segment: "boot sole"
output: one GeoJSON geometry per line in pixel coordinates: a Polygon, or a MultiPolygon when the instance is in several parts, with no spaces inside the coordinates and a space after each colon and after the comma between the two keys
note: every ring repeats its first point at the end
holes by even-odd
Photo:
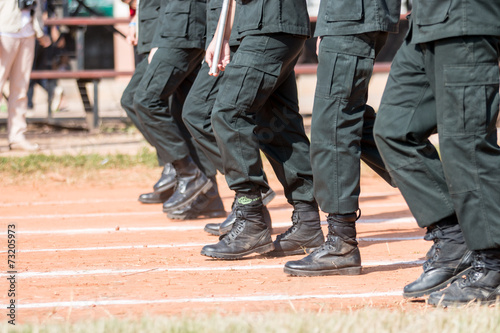
{"type": "Polygon", "coordinates": [[[492,305],[497,303],[497,299],[493,300],[471,301],[464,302],[454,301],[446,301],[439,299],[433,299],[429,298],[428,303],[429,304],[434,306],[449,307],[463,307],[471,305],[469,304],[492,305]]]}
{"type": "Polygon", "coordinates": [[[147,200],[141,199],[139,196],[138,201],[145,204],[157,204],[165,202],[173,193],[173,188],[172,188],[161,191],[157,191],[154,193],[159,193],[160,195],[160,200],[147,200]],[[165,194],[166,192],[166,197],[165,201],[161,200],[161,196],[165,194]]]}
{"type": "Polygon", "coordinates": [[[239,259],[245,256],[250,254],[255,253],[263,254],[271,251],[274,250],[274,245],[271,241],[271,243],[263,245],[254,249],[249,250],[241,253],[236,254],[222,253],[206,252],[202,250],[201,254],[206,256],[221,259],[227,259],[232,260],[239,259]]]}
{"type": "Polygon", "coordinates": [[[362,267],[361,266],[357,267],[349,267],[331,270],[313,271],[308,271],[304,270],[292,269],[284,266],[284,273],[294,276],[302,276],[306,277],[313,276],[318,276],[341,275],[360,275],[362,271],[362,267]]]}
{"type": "Polygon", "coordinates": [[[159,204],[164,202],[158,200],[157,201],[153,200],[144,200],[138,199],[138,201],[144,204],[159,204]]]}
{"type": "Polygon", "coordinates": [[[204,231],[212,235],[216,236],[220,236],[220,233],[212,229],[210,229],[206,227],[205,226],[204,231]]]}
{"type": "Polygon", "coordinates": [[[201,212],[197,214],[196,213],[188,212],[184,213],[186,214],[177,214],[167,213],[167,217],[170,219],[185,220],[201,218],[201,217],[208,218],[221,218],[226,217],[227,213],[224,211],[218,211],[216,212],[201,212]]]}
{"type": "Polygon", "coordinates": [[[191,202],[195,200],[198,195],[207,193],[212,187],[213,185],[212,183],[209,179],[207,183],[206,183],[196,192],[188,199],[180,205],[172,207],[170,207],[167,209],[163,209],[163,213],[168,213],[173,211],[182,209],[188,206],[191,202]]]}
{"type": "Polygon", "coordinates": [[[429,295],[433,292],[438,291],[443,289],[449,284],[453,282],[457,279],[461,277],[462,275],[466,274],[470,271],[471,267],[470,267],[452,277],[444,282],[438,285],[428,289],[418,291],[403,293],[403,297],[406,298],[417,298],[429,295]]]}

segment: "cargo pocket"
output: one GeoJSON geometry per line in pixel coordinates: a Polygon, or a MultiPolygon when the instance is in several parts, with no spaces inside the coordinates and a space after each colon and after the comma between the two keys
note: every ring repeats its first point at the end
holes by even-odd
{"type": "Polygon", "coordinates": [[[356,70],[357,57],[351,55],[340,53],[325,51],[320,53],[320,66],[317,75],[317,80],[316,93],[318,97],[329,98],[333,97],[344,98],[348,98],[351,94],[353,81],[356,70]]]}
{"type": "Polygon", "coordinates": [[[256,30],[260,28],[262,23],[264,0],[240,0],[241,5],[237,7],[238,17],[235,21],[239,23],[237,27],[239,34],[250,30],[256,30]],[[244,15],[240,14],[244,11],[244,15]]]}
{"type": "Polygon", "coordinates": [[[444,22],[448,17],[449,10],[451,5],[451,0],[420,0],[417,9],[417,13],[413,16],[415,16],[415,23],[420,26],[432,25],[444,22]]]}
{"type": "Polygon", "coordinates": [[[188,31],[190,8],[191,3],[187,1],[169,1],[164,11],[164,22],[168,22],[167,24],[163,24],[161,34],[164,37],[184,37],[188,35],[188,31]]]}
{"type": "Polygon", "coordinates": [[[281,70],[281,63],[272,58],[260,54],[249,52],[237,52],[231,61],[230,67],[224,74],[224,84],[219,94],[221,96],[220,101],[236,107],[241,110],[248,110],[254,107],[259,107],[263,105],[272,93],[274,89],[281,70]]]}
{"type": "Polygon", "coordinates": [[[158,16],[159,15],[155,12],[151,12],[153,13],[145,13],[141,15],[140,22],[140,27],[139,31],[141,38],[141,45],[145,45],[152,42],[154,34],[154,32],[156,28],[156,24],[158,16]]]}
{"type": "Polygon", "coordinates": [[[326,18],[328,22],[345,21],[354,21],[361,20],[363,16],[363,0],[352,0],[350,1],[329,1],[327,7],[327,11],[326,18]]]}
{"type": "Polygon", "coordinates": [[[213,1],[213,0],[209,2],[209,3],[207,15],[207,38],[213,38],[213,34],[215,33],[222,7],[222,2],[220,1],[213,1]]]}
{"type": "Polygon", "coordinates": [[[443,98],[443,131],[446,133],[474,133],[477,131],[485,132],[493,117],[491,105],[499,102],[496,100],[499,88],[499,71],[498,64],[493,63],[491,64],[459,65],[444,66],[444,82],[446,94],[443,98]]]}

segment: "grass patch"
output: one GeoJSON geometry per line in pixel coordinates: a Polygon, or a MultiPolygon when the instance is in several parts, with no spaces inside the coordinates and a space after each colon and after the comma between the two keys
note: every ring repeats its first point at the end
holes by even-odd
{"type": "Polygon", "coordinates": [[[156,153],[144,148],[135,155],[121,154],[112,154],[102,155],[98,154],[58,155],[32,154],[21,157],[0,157],[0,182],[5,185],[18,185],[36,181],[72,184],[91,181],[110,184],[122,180],[145,182],[153,181],[153,179],[148,180],[143,177],[157,177],[159,172],[153,168],[159,168],[156,153]]]}
{"type": "Polygon", "coordinates": [[[33,154],[22,157],[0,157],[0,173],[2,173],[13,176],[22,174],[26,175],[30,175],[68,168],[75,170],[87,171],[109,169],[125,169],[140,166],[144,166],[152,168],[158,166],[156,154],[145,148],[135,155],[119,154],[107,155],[91,154],[85,155],[81,154],[75,155],[55,155],[33,154]]]}
{"type": "Polygon", "coordinates": [[[318,313],[283,313],[243,314],[230,316],[212,315],[204,315],[173,317],[144,317],[138,320],[118,319],[114,318],[70,323],[50,324],[28,324],[18,325],[14,327],[7,324],[0,324],[0,332],[75,333],[91,332],[96,333],[169,332],[200,332],[207,333],[224,332],[250,333],[270,332],[274,333],[287,332],[301,333],[330,332],[340,333],[347,332],[389,332],[408,333],[465,332],[497,332],[500,325],[500,311],[498,306],[493,308],[472,306],[464,309],[438,309],[430,308],[409,312],[374,309],[369,308],[348,312],[318,313]]]}

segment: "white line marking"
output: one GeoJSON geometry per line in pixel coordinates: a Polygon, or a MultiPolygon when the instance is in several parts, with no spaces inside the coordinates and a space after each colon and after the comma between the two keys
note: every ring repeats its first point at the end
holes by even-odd
{"type": "MultiPolygon", "coordinates": [[[[111,199],[86,199],[74,200],[52,201],[42,201],[22,202],[0,203],[0,207],[32,206],[53,205],[67,205],[82,204],[101,203],[124,202],[137,202],[137,199],[131,198],[125,197],[127,198],[111,199]]],[[[382,197],[399,195],[399,192],[373,192],[371,193],[361,193],[360,196],[361,198],[382,197]]],[[[283,195],[277,195],[275,199],[282,199],[286,197],[283,195]]]]}
{"type": "MultiPolygon", "coordinates": [[[[204,243],[197,243],[175,244],[169,244],[151,245],[147,244],[141,245],[133,245],[101,247],[74,248],[65,248],[43,249],[31,249],[25,250],[25,249],[16,251],[19,253],[46,252],[56,252],[79,251],[92,251],[115,250],[138,249],[146,249],[169,248],[192,247],[200,247],[205,245],[210,242],[206,242],[204,243]]],[[[0,253],[7,253],[7,251],[0,251],[0,253]]]]}
{"type": "MultiPolygon", "coordinates": [[[[218,303],[241,302],[283,301],[317,299],[337,299],[360,298],[385,297],[390,296],[402,296],[402,291],[389,291],[387,292],[361,293],[357,294],[330,294],[308,295],[279,295],[247,296],[210,297],[188,298],[167,299],[149,300],[107,300],[85,301],[52,302],[44,303],[38,303],[24,304],[20,303],[17,307],[20,309],[35,309],[61,307],[82,308],[98,306],[123,305],[166,304],[173,303],[177,304],[182,303],[218,303]]],[[[1,308],[6,308],[7,304],[3,304],[1,308]]]]}
{"type": "MultiPolygon", "coordinates": [[[[20,230],[18,234],[28,235],[32,234],[36,235],[51,234],[94,234],[116,232],[136,232],[159,231],[180,231],[203,230],[204,225],[199,226],[182,224],[178,226],[152,227],[121,227],[117,231],[114,227],[106,228],[97,228],[75,229],[36,230],[20,230]]],[[[409,223],[416,224],[416,220],[412,217],[401,217],[403,218],[385,219],[361,219],[356,222],[359,223],[364,224],[387,223],[393,223],[404,224],[409,223]]],[[[273,227],[282,227],[291,226],[290,222],[273,222],[273,227]]],[[[326,221],[322,221],[322,225],[327,225],[326,221]]],[[[122,215],[130,215],[134,213],[125,213],[122,215]]]]}
{"type": "Polygon", "coordinates": [[[0,203],[0,207],[8,207],[27,206],[31,206],[54,205],[64,205],[83,204],[102,203],[125,202],[137,202],[137,199],[125,198],[119,199],[85,199],[77,200],[55,201],[46,201],[22,202],[4,203],[0,203]]]}
{"type": "Polygon", "coordinates": [[[126,212],[116,213],[118,212],[112,213],[97,213],[75,214],[62,214],[40,215],[35,215],[13,216],[4,216],[0,217],[0,220],[25,220],[30,219],[28,220],[41,219],[57,219],[80,218],[88,218],[122,216],[139,216],[162,215],[166,215],[160,211],[161,212],[126,212]]]}
{"type": "MultiPolygon", "coordinates": [[[[81,251],[95,251],[118,250],[141,249],[175,248],[188,247],[200,247],[210,243],[209,241],[202,243],[188,243],[168,244],[164,244],[150,245],[152,244],[134,245],[113,246],[93,247],[69,248],[36,249],[24,249],[16,251],[19,253],[28,253],[51,252],[58,252],[81,251]]],[[[397,241],[416,240],[420,240],[424,239],[420,236],[415,237],[368,237],[358,238],[358,241],[373,242],[390,242],[397,241]]],[[[0,251],[0,253],[7,253],[7,251],[0,251]]],[[[214,237],[214,241],[216,240],[214,237]]]]}
{"type": "MultiPolygon", "coordinates": [[[[24,278],[54,278],[74,276],[80,277],[84,275],[124,275],[150,272],[151,268],[146,269],[130,269],[116,270],[110,269],[88,270],[50,271],[52,272],[20,272],[16,274],[16,277],[23,279],[24,278]]],[[[283,269],[283,265],[250,265],[240,266],[234,265],[236,266],[202,267],[172,267],[154,268],[154,272],[193,272],[216,271],[229,271],[252,270],[277,269],[283,269]]],[[[378,261],[364,262],[362,266],[380,266],[403,265],[414,265],[421,264],[425,261],[417,260],[415,261],[378,261]]],[[[0,277],[8,277],[10,274],[2,273],[0,277]]]]}

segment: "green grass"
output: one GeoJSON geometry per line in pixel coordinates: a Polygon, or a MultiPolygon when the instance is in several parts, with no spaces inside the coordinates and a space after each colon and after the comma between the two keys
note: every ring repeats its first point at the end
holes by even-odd
{"type": "Polygon", "coordinates": [[[30,175],[43,173],[60,169],[71,169],[75,171],[89,171],[107,169],[125,169],[137,166],[144,166],[153,168],[158,166],[156,154],[145,148],[136,155],[117,154],[109,155],[90,154],[86,155],[81,154],[77,155],[63,155],[59,156],[55,155],[33,154],[22,157],[0,157],[0,173],[13,176],[18,175],[30,175]]]}
{"type": "Polygon", "coordinates": [[[440,309],[428,308],[406,312],[395,310],[383,310],[369,308],[348,312],[314,313],[283,313],[243,314],[230,316],[210,315],[197,315],[177,317],[144,317],[138,320],[104,319],[71,323],[26,324],[13,327],[6,324],[0,324],[0,332],[79,333],[87,332],[98,333],[105,333],[109,332],[126,333],[194,332],[207,333],[224,332],[251,333],[270,332],[274,333],[289,332],[300,333],[331,332],[335,333],[354,332],[372,333],[385,332],[410,333],[465,332],[469,333],[498,332],[500,325],[500,310],[498,306],[492,308],[472,306],[464,309],[440,309]]]}

